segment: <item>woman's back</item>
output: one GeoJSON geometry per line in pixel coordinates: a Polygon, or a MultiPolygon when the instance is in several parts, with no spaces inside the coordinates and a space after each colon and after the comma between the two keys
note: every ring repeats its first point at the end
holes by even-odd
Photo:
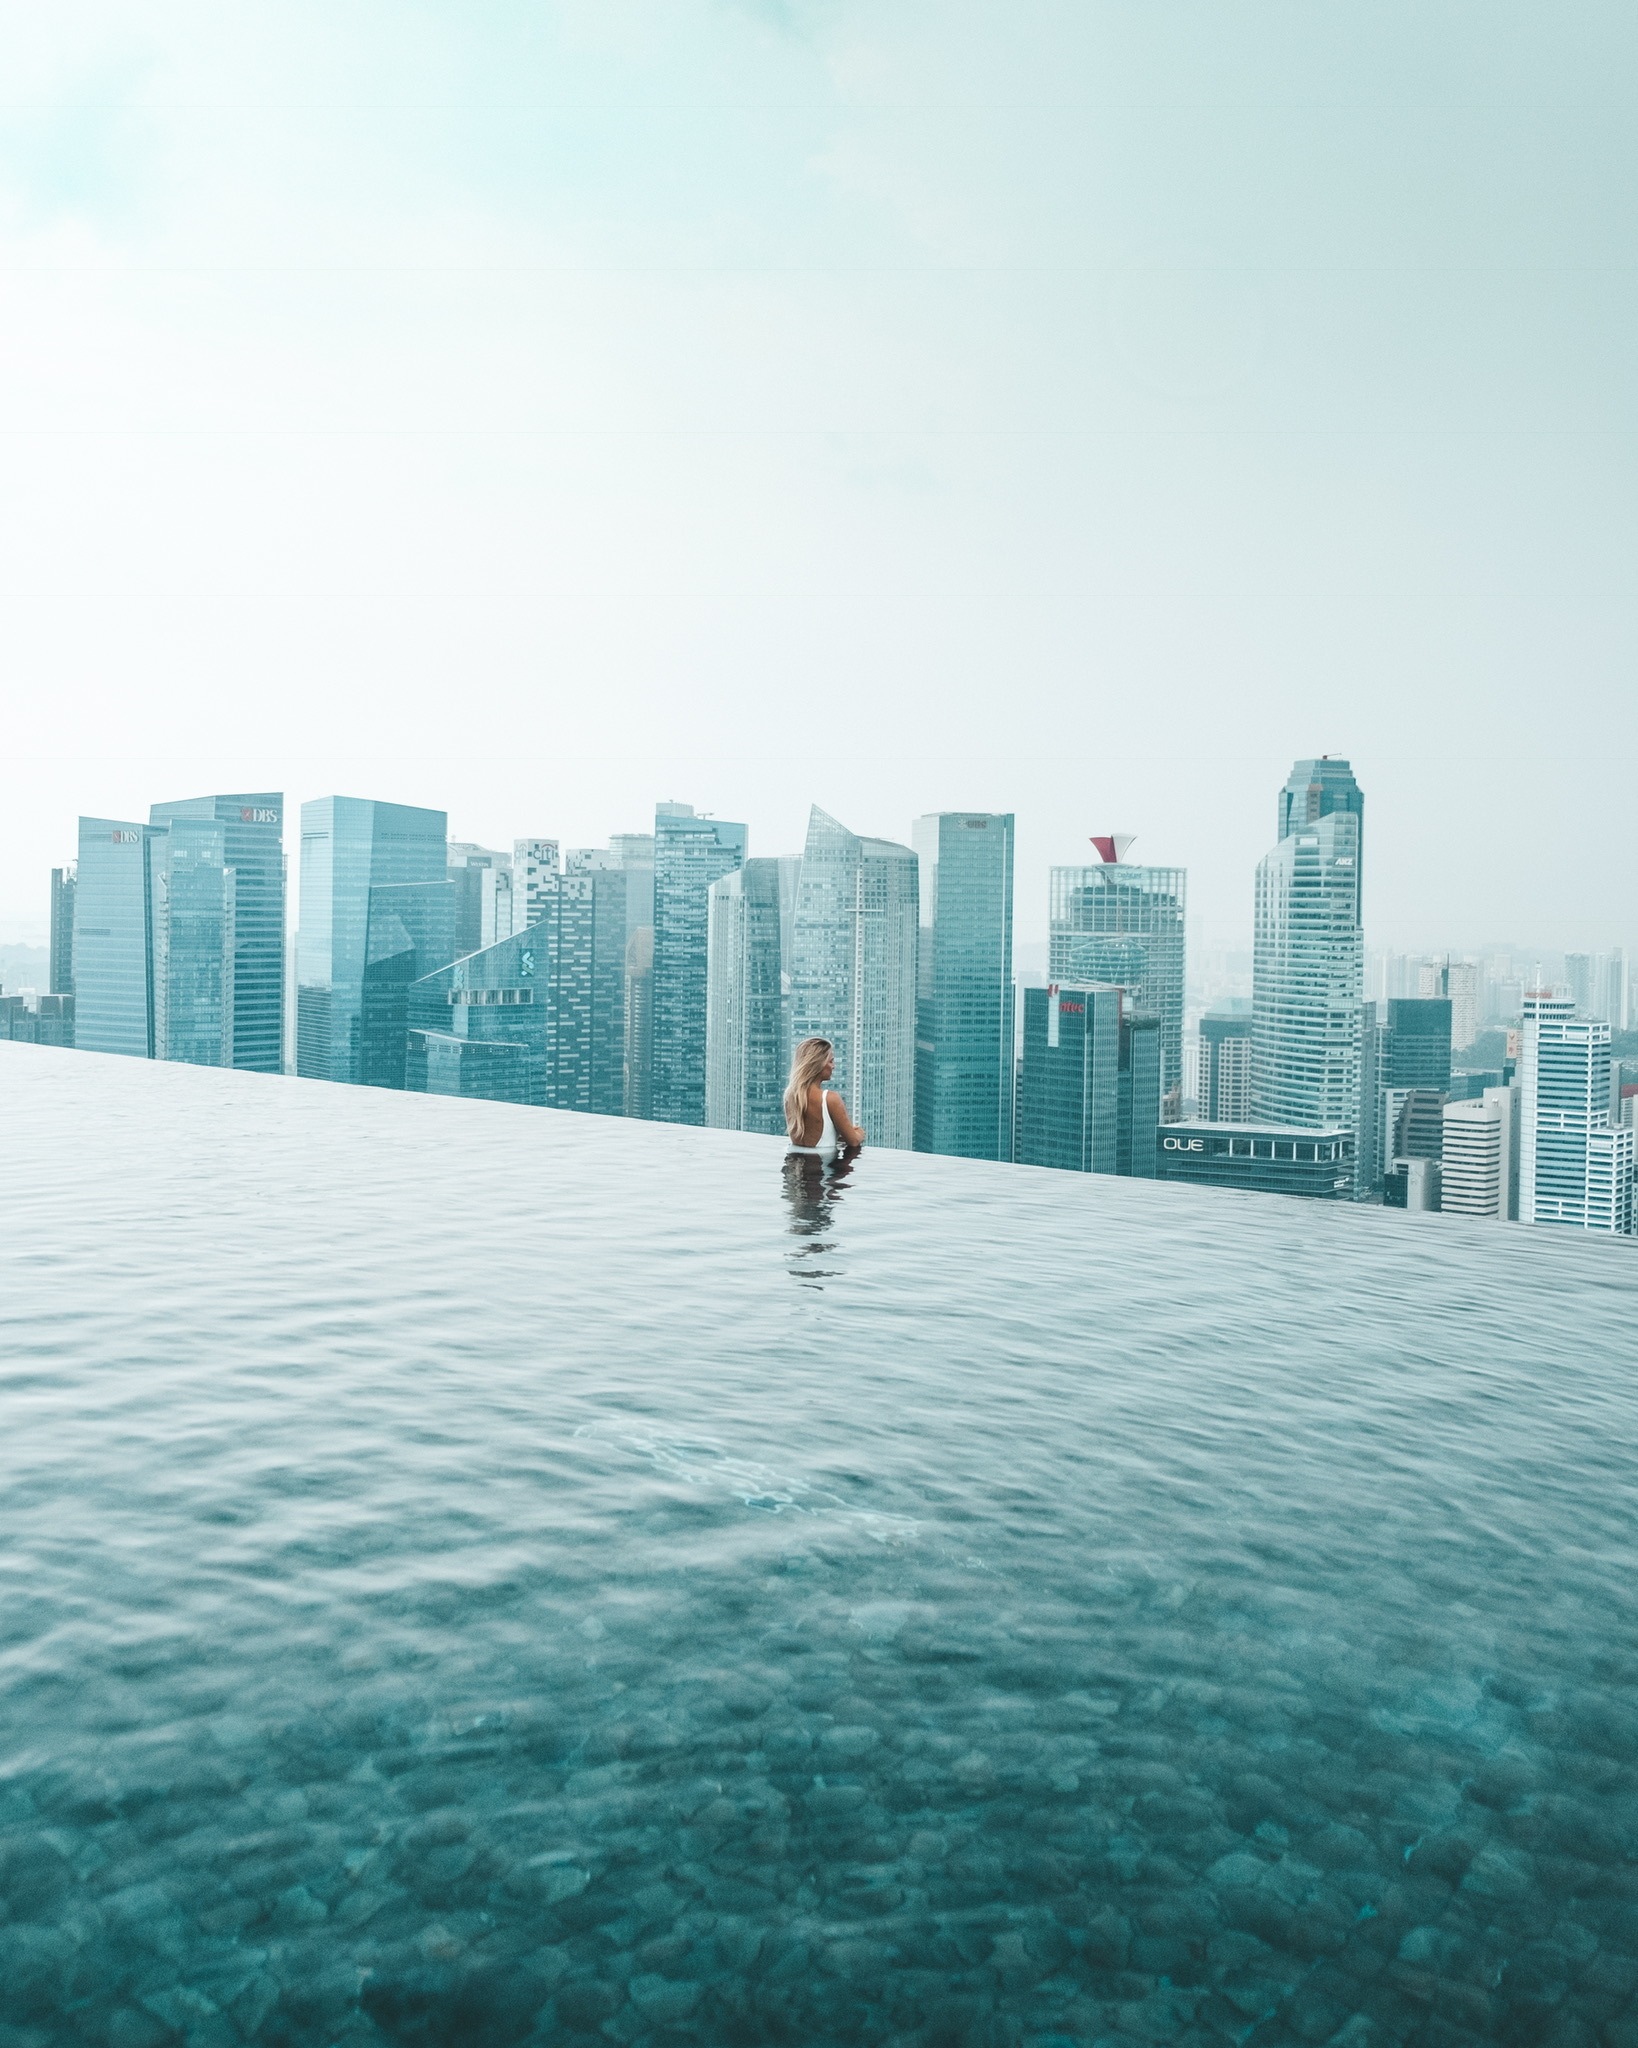
{"type": "Polygon", "coordinates": [[[794,1149],[833,1154],[839,1146],[830,1108],[829,1096],[822,1083],[814,1082],[807,1089],[803,1126],[800,1141],[794,1149]]]}

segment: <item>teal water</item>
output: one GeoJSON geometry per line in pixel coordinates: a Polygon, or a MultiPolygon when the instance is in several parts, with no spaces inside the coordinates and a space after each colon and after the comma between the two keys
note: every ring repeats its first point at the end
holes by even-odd
{"type": "Polygon", "coordinates": [[[0,1046],[0,2044],[544,2043],[1291,2044],[1616,2048],[1638,2041],[1638,1327],[1633,1248],[1477,1225],[876,1153],[840,1181],[790,1176],[771,1142],[0,1046]]]}

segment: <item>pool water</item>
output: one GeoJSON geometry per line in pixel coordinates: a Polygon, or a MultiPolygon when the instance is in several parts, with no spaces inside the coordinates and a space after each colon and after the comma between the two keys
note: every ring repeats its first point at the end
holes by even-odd
{"type": "Polygon", "coordinates": [[[1263,2044],[1638,2044],[1638,1248],[1550,1233],[872,1152],[838,1178],[766,1140],[0,1046],[0,2046],[326,2043],[1263,2044]]]}

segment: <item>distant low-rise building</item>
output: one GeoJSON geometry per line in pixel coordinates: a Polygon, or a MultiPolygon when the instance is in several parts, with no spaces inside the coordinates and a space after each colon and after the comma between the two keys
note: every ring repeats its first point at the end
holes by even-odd
{"type": "Polygon", "coordinates": [[[1334,1200],[1352,1200],[1354,1188],[1356,1132],[1351,1128],[1304,1128],[1254,1123],[1233,1124],[1199,1121],[1165,1126],[1159,1134],[1159,1178],[1193,1184],[1334,1200]]]}

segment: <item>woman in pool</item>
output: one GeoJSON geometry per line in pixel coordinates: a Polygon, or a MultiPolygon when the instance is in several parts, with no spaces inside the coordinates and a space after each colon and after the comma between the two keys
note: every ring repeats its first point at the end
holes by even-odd
{"type": "Polygon", "coordinates": [[[792,1151],[832,1159],[842,1150],[856,1151],[864,1145],[865,1133],[851,1122],[841,1095],[823,1086],[834,1074],[834,1056],[831,1042],[821,1037],[807,1037],[796,1046],[783,1103],[792,1151]]]}

